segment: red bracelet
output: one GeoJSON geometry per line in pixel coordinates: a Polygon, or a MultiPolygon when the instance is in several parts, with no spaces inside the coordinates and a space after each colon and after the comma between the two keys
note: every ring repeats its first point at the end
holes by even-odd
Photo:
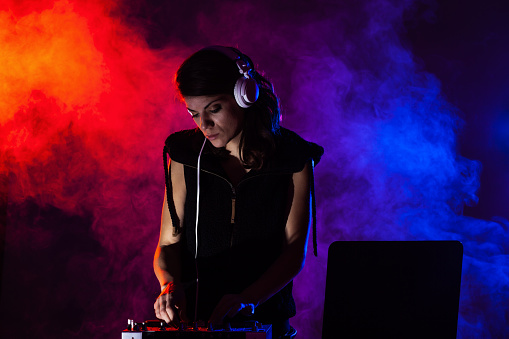
{"type": "Polygon", "coordinates": [[[171,293],[175,291],[175,286],[173,282],[169,282],[160,294],[159,296],[163,296],[162,295],[171,293]]]}

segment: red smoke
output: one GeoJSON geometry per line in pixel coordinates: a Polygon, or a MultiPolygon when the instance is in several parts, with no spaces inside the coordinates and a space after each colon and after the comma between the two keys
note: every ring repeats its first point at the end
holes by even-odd
{"type": "Polygon", "coordinates": [[[50,306],[44,298],[38,296],[34,312],[41,315],[34,327],[44,327],[60,314],[58,310],[68,310],[73,300],[84,315],[72,315],[74,332],[109,321],[116,322],[107,329],[119,332],[126,317],[147,317],[144,306],[152,302],[151,292],[158,290],[157,282],[151,270],[150,260],[156,244],[164,189],[162,162],[162,148],[165,138],[170,132],[192,125],[187,112],[174,101],[173,74],[190,50],[173,48],[156,51],[150,50],[140,33],[123,23],[118,8],[93,1],[10,1],[0,6],[0,165],[0,177],[8,177],[8,201],[12,224],[7,230],[5,252],[12,261],[21,263],[36,257],[44,258],[44,266],[29,274],[20,263],[4,271],[3,286],[6,303],[23,323],[32,317],[23,309],[17,309],[28,286],[37,285],[43,295],[58,296],[50,306]],[[139,289],[136,299],[123,297],[139,289]],[[100,248],[94,248],[95,240],[100,243],[100,248]],[[24,254],[28,243],[31,253],[24,254]],[[107,279],[110,287],[101,285],[107,279]]]}
{"type": "Polygon", "coordinates": [[[157,54],[147,48],[146,43],[138,34],[110,16],[115,9],[93,2],[72,2],[63,0],[54,2],[9,2],[0,13],[0,76],[3,86],[0,95],[0,133],[3,168],[16,174],[17,180],[9,195],[10,201],[32,196],[43,204],[49,203],[68,211],[75,212],[108,196],[111,186],[107,188],[104,183],[116,178],[127,178],[154,172],[160,167],[160,147],[165,136],[177,126],[170,126],[172,113],[182,109],[174,107],[172,77],[176,67],[188,52],[166,51],[157,54]]]}

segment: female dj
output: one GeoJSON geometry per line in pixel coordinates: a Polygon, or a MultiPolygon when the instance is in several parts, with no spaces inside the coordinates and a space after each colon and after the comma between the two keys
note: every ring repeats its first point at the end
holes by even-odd
{"type": "Polygon", "coordinates": [[[270,82],[254,69],[251,59],[233,47],[212,46],[194,53],[181,65],[176,74],[176,84],[181,97],[198,128],[170,134],[165,144],[165,160],[166,192],[163,209],[160,236],[154,259],[154,268],[162,290],[154,305],[156,316],[174,326],[180,321],[207,321],[213,325],[249,319],[272,325],[273,338],[294,338],[296,331],[289,325],[289,320],[296,312],[292,291],[292,280],[302,269],[305,259],[313,201],[313,168],[324,151],[320,146],[306,141],[293,132],[279,126],[280,116],[279,101],[270,82]],[[167,152],[171,160],[168,169],[167,152]]]}

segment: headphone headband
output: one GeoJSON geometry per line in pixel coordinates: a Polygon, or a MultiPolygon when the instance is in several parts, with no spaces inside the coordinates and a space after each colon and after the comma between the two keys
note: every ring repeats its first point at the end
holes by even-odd
{"type": "Polygon", "coordinates": [[[243,75],[236,82],[234,88],[234,96],[238,105],[243,108],[248,108],[259,98],[259,90],[257,82],[251,77],[250,72],[254,70],[253,66],[249,64],[249,62],[242,57],[243,54],[230,47],[217,45],[213,45],[202,49],[203,50],[212,50],[223,54],[236,63],[239,73],[243,75]]]}

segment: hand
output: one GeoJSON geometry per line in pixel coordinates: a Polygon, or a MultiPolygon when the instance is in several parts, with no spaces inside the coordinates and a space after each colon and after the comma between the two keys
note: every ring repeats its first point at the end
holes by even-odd
{"type": "Polygon", "coordinates": [[[171,326],[178,328],[179,322],[180,320],[187,321],[186,312],[186,303],[185,294],[183,288],[178,284],[169,283],[157,298],[154,304],[154,310],[157,318],[163,320],[171,326]]]}
{"type": "Polygon", "coordinates": [[[229,295],[224,295],[212,313],[209,322],[213,324],[221,324],[226,316],[227,317],[231,318],[239,313],[245,316],[250,316],[254,314],[255,305],[247,301],[245,297],[240,294],[227,294],[229,295]]]}

